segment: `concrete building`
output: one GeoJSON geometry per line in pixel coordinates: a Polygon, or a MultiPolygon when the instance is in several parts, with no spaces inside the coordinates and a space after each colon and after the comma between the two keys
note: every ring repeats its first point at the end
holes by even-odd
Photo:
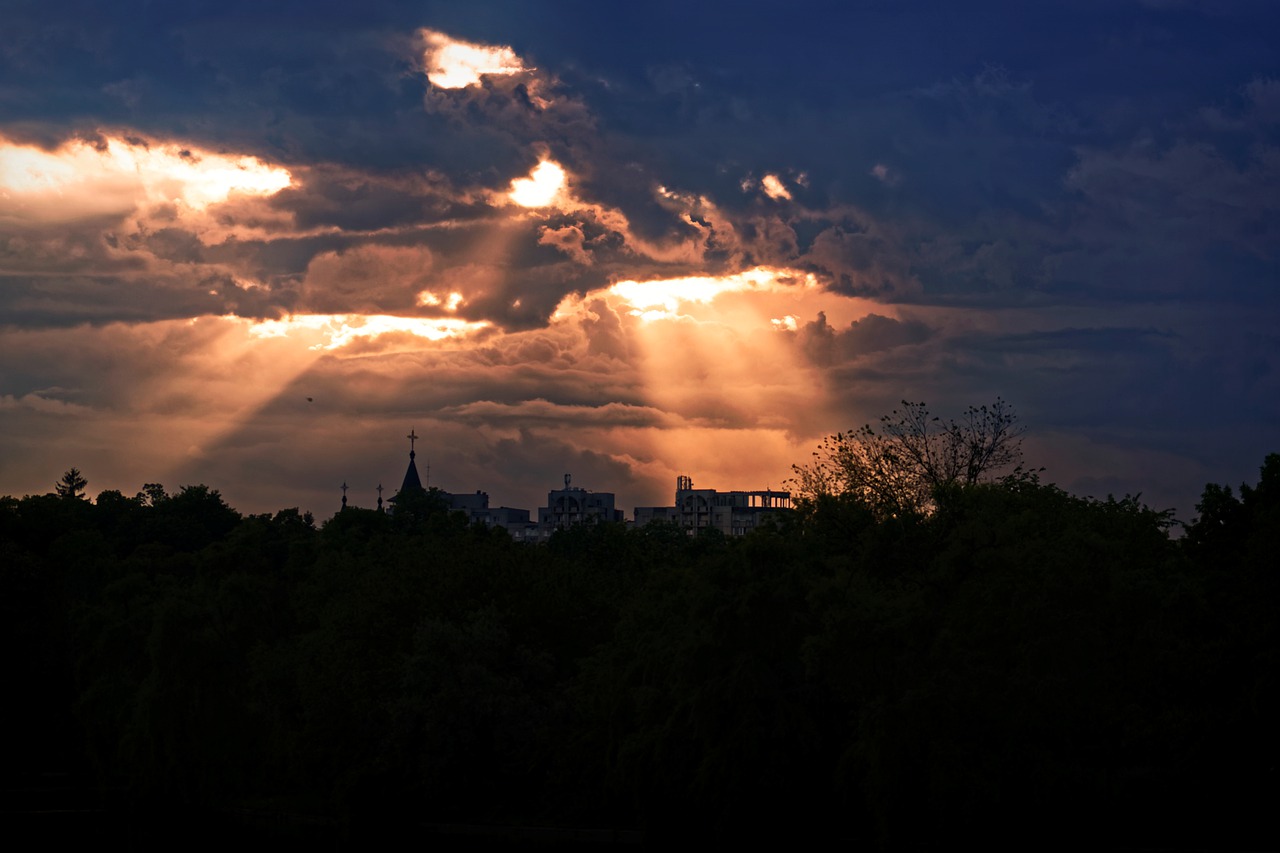
{"type": "Polygon", "coordinates": [[[594,524],[602,522],[624,522],[624,512],[615,508],[615,494],[607,492],[592,492],[579,487],[571,487],[571,476],[565,473],[564,488],[550,491],[548,495],[548,504],[538,510],[538,530],[546,535],[557,529],[563,529],[580,524],[594,524]]]}
{"type": "MultiPolygon", "coordinates": [[[[480,490],[470,493],[451,493],[425,487],[416,467],[414,442],[419,438],[412,430],[407,437],[410,441],[409,463],[400,490],[389,501],[394,508],[409,494],[433,494],[446,502],[450,511],[465,513],[469,521],[507,530],[513,538],[523,541],[543,541],[555,531],[579,525],[624,521],[624,513],[616,507],[615,493],[594,492],[572,485],[570,474],[564,476],[564,488],[549,491],[546,506],[539,508],[536,521],[531,520],[529,510],[507,507],[489,507],[489,494],[480,490]]],[[[767,521],[792,511],[789,492],[770,490],[744,491],[723,491],[694,488],[690,477],[682,475],[677,478],[674,506],[634,508],[634,523],[638,526],[660,521],[678,525],[692,536],[705,529],[715,529],[727,536],[744,536],[767,521]]],[[[382,488],[379,484],[378,509],[383,510],[382,488]]],[[[346,506],[346,486],[344,482],[342,505],[346,506]]]]}
{"type": "Polygon", "coordinates": [[[531,520],[529,510],[502,506],[495,508],[489,506],[489,497],[487,493],[478,490],[473,494],[456,494],[445,492],[439,492],[448,501],[450,510],[465,513],[472,524],[478,523],[491,527],[500,527],[506,530],[517,540],[533,539],[536,526],[531,520]]]}
{"type": "Polygon", "coordinates": [[[693,489],[692,478],[682,475],[677,478],[674,507],[636,507],[635,512],[635,525],[640,526],[657,521],[676,523],[692,535],[703,529],[716,529],[728,536],[744,536],[768,519],[776,517],[791,510],[790,493],[783,491],[766,490],[756,491],[718,491],[714,489],[693,489]]]}

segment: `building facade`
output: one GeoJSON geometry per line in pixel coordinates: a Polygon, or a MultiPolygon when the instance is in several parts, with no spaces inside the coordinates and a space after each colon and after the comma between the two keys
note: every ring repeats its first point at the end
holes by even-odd
{"type": "MultiPolygon", "coordinates": [[[[610,492],[595,492],[573,485],[570,474],[565,474],[563,488],[549,491],[546,506],[538,509],[536,522],[527,510],[510,507],[489,507],[489,494],[480,490],[470,493],[451,493],[425,487],[416,467],[414,442],[419,438],[411,430],[409,461],[400,490],[389,502],[396,507],[410,494],[432,494],[446,502],[449,511],[464,513],[469,522],[504,528],[513,538],[523,541],[547,540],[555,531],[576,526],[625,521],[624,513],[616,507],[616,495],[610,492]]],[[[776,490],[728,491],[694,488],[690,477],[681,474],[677,479],[673,506],[635,507],[633,524],[640,526],[656,522],[675,524],[693,536],[703,530],[716,530],[727,536],[744,536],[762,525],[791,511],[791,498],[789,492],[776,490]]],[[[378,510],[383,510],[382,488],[379,484],[378,510]]],[[[344,482],[342,506],[346,507],[346,486],[344,482]]]]}
{"type": "Polygon", "coordinates": [[[538,529],[546,535],[557,529],[564,529],[581,524],[597,524],[603,522],[624,522],[624,514],[615,507],[616,499],[614,493],[590,491],[571,485],[571,475],[565,474],[564,488],[549,491],[547,506],[538,509],[538,529]]]}
{"type": "Polygon", "coordinates": [[[665,507],[636,507],[635,512],[635,525],[640,526],[657,521],[674,523],[694,536],[703,529],[715,529],[728,536],[744,536],[768,520],[776,518],[791,511],[791,501],[789,492],[770,490],[746,491],[720,491],[713,489],[695,489],[690,477],[682,475],[677,478],[674,506],[665,507]]]}

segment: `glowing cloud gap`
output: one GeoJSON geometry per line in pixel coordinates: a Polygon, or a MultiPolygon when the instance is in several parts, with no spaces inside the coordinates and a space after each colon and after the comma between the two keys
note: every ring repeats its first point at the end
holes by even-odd
{"type": "Polygon", "coordinates": [[[234,193],[269,196],[292,184],[292,173],[251,156],[220,154],[171,142],[133,141],[107,135],[97,145],[81,140],[69,140],[52,151],[15,144],[0,136],[0,200],[5,208],[13,204],[43,218],[72,219],[112,210],[129,209],[140,200],[152,203],[178,203],[197,210],[225,201],[234,193]]]}
{"type": "Polygon", "coordinates": [[[766,174],[761,181],[763,192],[768,196],[776,200],[789,200],[793,197],[781,180],[776,175],[770,174],[766,174]]]}
{"type": "Polygon", "coordinates": [[[528,177],[513,179],[508,197],[518,205],[529,208],[549,207],[556,199],[566,185],[566,171],[560,166],[551,160],[544,160],[535,167],[528,177]]]}
{"type": "Polygon", "coordinates": [[[289,337],[312,341],[308,348],[314,350],[337,350],[361,340],[373,339],[389,333],[406,334],[432,341],[462,338],[491,327],[488,321],[467,321],[454,318],[419,319],[387,315],[314,315],[295,315],[283,320],[273,320],[254,323],[250,329],[252,335],[259,338],[289,337]]]}
{"type": "Polygon", "coordinates": [[[724,293],[744,292],[780,291],[794,287],[813,288],[817,286],[816,277],[812,274],[782,269],[758,267],[739,273],[722,276],[696,276],[639,282],[632,280],[618,282],[607,289],[607,293],[625,300],[633,308],[629,313],[646,321],[675,318],[681,304],[693,303],[708,304],[724,293]]]}
{"type": "Polygon", "coordinates": [[[428,81],[439,88],[456,89],[479,84],[483,75],[514,75],[528,70],[510,47],[470,43],[452,38],[443,33],[423,28],[420,33],[426,45],[423,57],[428,81]]]}

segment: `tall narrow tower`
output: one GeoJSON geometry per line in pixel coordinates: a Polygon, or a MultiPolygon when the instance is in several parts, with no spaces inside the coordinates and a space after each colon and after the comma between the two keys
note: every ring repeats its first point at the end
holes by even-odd
{"type": "Polygon", "coordinates": [[[417,437],[413,429],[407,437],[411,443],[410,456],[408,467],[399,493],[406,493],[411,490],[416,491],[423,491],[423,486],[415,462],[416,453],[414,448],[417,437]]]}

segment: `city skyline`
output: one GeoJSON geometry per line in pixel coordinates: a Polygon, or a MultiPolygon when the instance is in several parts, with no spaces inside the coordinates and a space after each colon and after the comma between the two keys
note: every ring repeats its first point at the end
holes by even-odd
{"type": "Polygon", "coordinates": [[[801,3],[786,12],[660,3],[632,9],[578,3],[256,4],[98,5],[63,1],[15,6],[0,57],[0,494],[44,493],[73,465],[96,492],[205,483],[246,514],[296,506],[327,517],[344,482],[361,495],[403,470],[402,435],[413,429],[440,488],[487,491],[513,507],[534,507],[564,474],[631,507],[662,504],[679,474],[716,489],[778,489],[826,435],[863,426],[911,400],[946,418],[1002,397],[1021,418],[1026,463],[1076,495],[1135,494],[1186,521],[1205,482],[1252,482],[1280,424],[1280,53],[1273,45],[1280,9],[1254,0],[1010,3],[801,3]]]}

